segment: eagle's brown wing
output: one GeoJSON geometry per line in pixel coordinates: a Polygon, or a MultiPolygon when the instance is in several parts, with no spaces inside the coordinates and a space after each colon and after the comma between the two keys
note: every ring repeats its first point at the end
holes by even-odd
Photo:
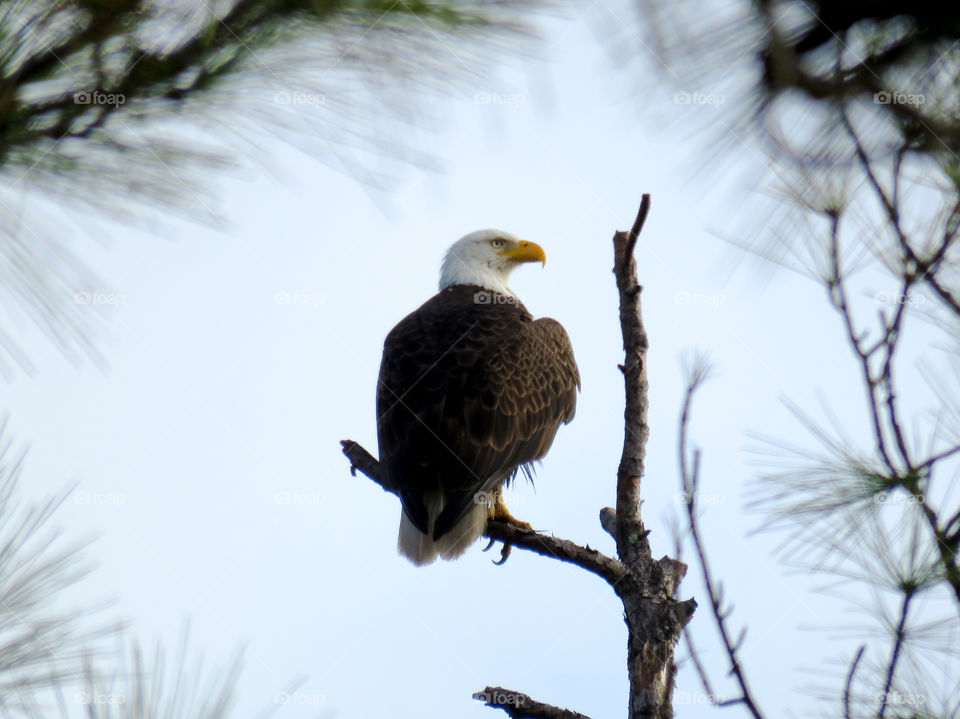
{"type": "Polygon", "coordinates": [[[408,517],[421,532],[429,532],[423,493],[442,489],[447,500],[433,527],[433,539],[438,539],[458,522],[480,492],[488,492],[523,466],[545,456],[560,424],[573,419],[580,380],[570,341],[561,325],[552,319],[534,320],[517,300],[472,286],[454,286],[443,290],[396,326],[386,338],[377,396],[380,463],[386,482],[397,489],[408,517]]]}

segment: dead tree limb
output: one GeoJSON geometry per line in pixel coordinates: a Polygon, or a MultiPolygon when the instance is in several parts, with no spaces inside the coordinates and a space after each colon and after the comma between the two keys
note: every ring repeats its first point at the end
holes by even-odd
{"type": "Polygon", "coordinates": [[[695,600],[677,601],[675,592],[686,571],[686,565],[667,556],[654,561],[640,512],[640,491],[649,428],[647,423],[648,391],[646,366],[648,341],[642,319],[640,298],[642,289],[638,283],[634,249],[650,208],[650,197],[645,193],[631,231],[614,234],[614,271],[620,302],[620,320],[625,357],[621,367],[625,383],[624,443],[617,479],[617,503],[614,529],[619,559],[630,569],[628,578],[614,587],[624,604],[628,636],[628,668],[630,691],[628,718],[633,719],[662,719],[672,715],[672,696],[676,671],[675,649],[683,628],[689,621],[696,607],[695,600]]]}
{"type": "Polygon", "coordinates": [[[488,687],[473,695],[474,699],[484,702],[486,706],[503,710],[512,719],[590,719],[585,715],[576,712],[533,700],[528,695],[500,687],[488,687]]]}
{"type": "Polygon", "coordinates": [[[681,488],[685,502],[689,533],[701,571],[711,610],[730,665],[729,674],[735,678],[741,693],[739,697],[722,701],[715,695],[689,633],[687,637],[690,654],[711,703],[721,707],[741,703],[754,719],[764,719],[764,715],[749,686],[745,672],[739,660],[739,652],[746,630],[735,640],[728,623],[731,608],[723,606],[722,589],[715,580],[708,561],[697,514],[697,501],[700,496],[700,453],[698,449],[688,451],[688,434],[693,398],[709,374],[709,368],[705,360],[700,360],[691,368],[681,412],[678,436],[678,447],[681,488]]]}
{"type": "Polygon", "coordinates": [[[634,564],[636,559],[649,558],[651,553],[640,514],[640,484],[643,473],[646,443],[649,433],[647,422],[648,390],[646,367],[648,340],[642,320],[640,302],[641,287],[638,283],[634,250],[650,207],[650,196],[645,194],[635,222],[630,232],[617,232],[614,236],[614,272],[620,299],[620,321],[626,361],[620,366],[625,378],[626,401],[625,410],[625,431],[623,449],[617,475],[616,534],[618,555],[628,564],[634,564]]]}

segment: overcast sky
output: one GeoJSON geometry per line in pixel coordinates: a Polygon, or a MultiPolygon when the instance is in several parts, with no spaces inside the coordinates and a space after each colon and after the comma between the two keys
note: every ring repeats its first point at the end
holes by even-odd
{"type": "MultiPolygon", "coordinates": [[[[71,365],[38,339],[35,376],[17,376],[3,390],[12,436],[31,446],[21,492],[38,499],[77,483],[57,519],[71,537],[99,534],[87,554],[99,567],[70,600],[117,598],[112,614],[129,619],[138,638],[174,647],[185,619],[212,668],[246,645],[236,717],[254,717],[282,702],[280,717],[503,717],[469,698],[486,684],[502,685],[598,718],[623,716],[626,703],[625,630],[618,600],[602,581],[575,568],[517,550],[501,568],[478,545],[459,561],[417,569],[395,553],[400,503],[363,477],[351,478],[338,441],[350,437],[375,452],[375,387],[383,339],[391,327],[435,292],[442,252],[473,229],[497,227],[542,244],[549,261],[517,270],[510,284],[534,315],[559,319],[571,336],[583,379],[576,420],[560,430],[533,488],[521,482],[507,500],[512,513],[541,529],[613,553],[613,542],[598,526],[599,508],[612,505],[622,436],[622,359],[612,267],[612,233],[631,226],[642,192],[652,194],[653,208],[637,250],[649,340],[650,422],[644,513],[657,556],[674,550],[668,522],[677,512],[676,427],[682,392],[681,357],[691,349],[708,350],[717,370],[695,409],[694,436],[703,449],[704,526],[715,568],[736,608],[734,626],[750,625],[743,661],[770,716],[801,714],[814,700],[799,692],[825,658],[848,656],[849,647],[803,627],[823,625],[839,604],[811,592],[813,579],[785,573],[773,557],[774,537],[748,534],[760,521],[743,510],[745,484],[757,473],[747,433],[757,431],[803,444],[810,441],[782,401],[789,397],[818,417],[820,395],[856,437],[862,409],[856,370],[840,343],[841,328],[816,285],[792,273],[762,273],[719,238],[743,227],[740,212],[765,162],[749,144],[706,165],[709,137],[690,128],[712,124],[719,103],[676,103],[671,88],[639,87],[634,73],[617,70],[588,22],[560,20],[544,24],[545,42],[536,57],[510,65],[497,82],[427,105],[434,128],[422,143],[443,164],[440,172],[401,168],[394,191],[373,191],[284,144],[261,139],[275,173],[246,171],[215,179],[226,230],[177,223],[159,235],[76,223],[77,246],[103,276],[103,287],[89,287],[91,310],[109,314],[108,369],[71,365]]],[[[688,664],[678,677],[677,712],[682,717],[706,716],[703,694],[688,664]]],[[[692,625],[718,681],[727,670],[704,606],[692,625]]],[[[705,600],[693,571],[679,594],[705,600]]],[[[710,95],[710,86],[684,89],[710,95]]]]}

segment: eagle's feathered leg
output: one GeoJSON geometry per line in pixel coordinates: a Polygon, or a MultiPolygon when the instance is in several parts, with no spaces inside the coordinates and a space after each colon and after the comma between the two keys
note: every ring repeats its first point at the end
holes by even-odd
{"type": "Polygon", "coordinates": [[[492,492],[491,503],[488,512],[488,518],[491,519],[511,524],[519,528],[530,531],[535,531],[530,524],[517,519],[510,514],[504,502],[502,491],[501,489],[497,489],[492,492]]]}

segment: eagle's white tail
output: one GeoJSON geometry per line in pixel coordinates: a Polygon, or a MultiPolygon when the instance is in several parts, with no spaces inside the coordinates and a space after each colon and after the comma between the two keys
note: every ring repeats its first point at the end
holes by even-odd
{"type": "Polygon", "coordinates": [[[431,538],[435,520],[443,510],[446,498],[442,492],[431,492],[424,495],[428,518],[429,535],[422,534],[410,521],[402,509],[398,540],[398,551],[416,565],[421,566],[434,562],[438,556],[448,560],[457,558],[482,535],[487,521],[487,503],[480,503],[472,506],[460,521],[447,533],[436,542],[431,538]]]}

